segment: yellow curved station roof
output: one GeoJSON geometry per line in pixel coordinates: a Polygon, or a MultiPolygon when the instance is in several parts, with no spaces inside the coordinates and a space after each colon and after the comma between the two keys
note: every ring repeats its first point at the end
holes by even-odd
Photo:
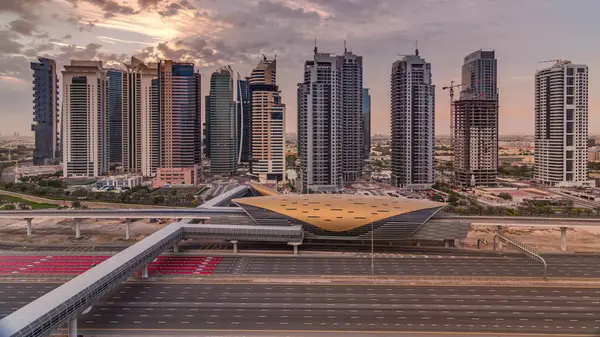
{"type": "Polygon", "coordinates": [[[288,216],[329,231],[340,232],[351,230],[383,219],[414,211],[445,206],[445,204],[427,200],[405,199],[390,197],[354,195],[303,194],[305,195],[282,195],[242,198],[231,200],[237,204],[262,208],[288,216]]]}

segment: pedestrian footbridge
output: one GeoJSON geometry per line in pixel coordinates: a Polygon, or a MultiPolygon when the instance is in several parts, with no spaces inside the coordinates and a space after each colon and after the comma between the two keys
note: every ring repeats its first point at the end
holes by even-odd
{"type": "Polygon", "coordinates": [[[176,252],[178,243],[186,238],[197,237],[230,240],[235,243],[239,241],[267,241],[288,243],[296,247],[303,242],[303,231],[301,225],[289,226],[251,226],[208,224],[193,224],[189,221],[173,223],[156,232],[143,240],[124,250],[61,286],[37,299],[11,314],[0,321],[0,336],[23,337],[46,336],[67,323],[69,324],[69,337],[75,337],[77,333],[77,316],[92,306],[94,302],[134,274],[139,269],[143,270],[142,276],[147,277],[147,265],[167,249],[174,247],[176,252]]]}

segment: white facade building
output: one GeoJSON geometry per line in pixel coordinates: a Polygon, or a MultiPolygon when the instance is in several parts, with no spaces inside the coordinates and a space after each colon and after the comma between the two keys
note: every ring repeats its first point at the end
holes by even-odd
{"type": "Polygon", "coordinates": [[[104,175],[108,171],[109,165],[108,136],[108,97],[107,93],[108,83],[107,77],[101,61],[77,61],[73,60],[70,65],[65,65],[63,72],[63,115],[62,120],[64,177],[95,177],[104,175]]]}
{"type": "Polygon", "coordinates": [[[159,141],[160,133],[160,124],[158,98],[158,64],[152,63],[147,65],[132,56],[130,64],[125,64],[125,69],[123,73],[122,95],[123,99],[122,106],[122,163],[125,171],[136,172],[141,172],[143,176],[155,176],[160,162],[159,141]]]}
{"type": "Polygon", "coordinates": [[[284,135],[285,119],[285,105],[282,104],[278,86],[276,84],[276,60],[269,60],[265,58],[259,62],[256,68],[252,71],[249,83],[251,90],[251,138],[251,173],[259,177],[259,183],[275,183],[284,179],[285,165],[285,139],[284,135]]]}
{"type": "Polygon", "coordinates": [[[588,134],[588,69],[586,65],[574,64],[569,61],[559,61],[551,67],[537,71],[535,77],[535,150],[534,181],[551,186],[594,186],[594,180],[588,180],[587,173],[588,152],[587,148],[588,134]]]}
{"type": "Polygon", "coordinates": [[[431,187],[435,183],[434,162],[435,108],[435,87],[432,83],[431,65],[419,56],[418,49],[414,55],[408,55],[393,64],[391,78],[391,114],[392,118],[391,129],[392,167],[391,180],[392,186],[412,189],[422,189],[431,187]]]}
{"type": "Polygon", "coordinates": [[[315,47],[314,60],[304,62],[304,82],[299,84],[298,95],[298,113],[300,176],[300,188],[303,193],[326,191],[340,191],[343,187],[342,162],[342,76],[341,72],[344,58],[326,53],[318,53],[315,47]]]}

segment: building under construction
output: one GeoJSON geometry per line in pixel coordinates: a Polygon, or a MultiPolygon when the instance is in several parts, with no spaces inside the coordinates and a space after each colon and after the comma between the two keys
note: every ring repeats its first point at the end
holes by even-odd
{"type": "Polygon", "coordinates": [[[497,81],[497,64],[494,51],[484,51],[480,50],[470,54],[465,57],[462,69],[462,89],[460,95],[460,100],[453,102],[453,126],[454,172],[455,184],[462,187],[495,185],[498,167],[498,115],[499,111],[497,81]]]}
{"type": "Polygon", "coordinates": [[[454,101],[454,164],[455,184],[462,187],[473,186],[487,186],[495,184],[498,166],[498,106],[495,100],[467,100],[454,101]]]}

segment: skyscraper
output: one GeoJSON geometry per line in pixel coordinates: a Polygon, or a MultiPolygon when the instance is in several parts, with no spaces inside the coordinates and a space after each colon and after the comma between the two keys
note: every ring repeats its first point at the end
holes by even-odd
{"type": "Polygon", "coordinates": [[[210,84],[210,92],[207,104],[209,115],[207,115],[207,127],[209,128],[210,146],[211,174],[219,176],[231,176],[235,175],[237,166],[237,152],[239,148],[237,141],[237,125],[235,109],[235,105],[233,99],[233,70],[229,67],[224,67],[212,73],[210,84]]]}
{"type": "Polygon", "coordinates": [[[132,56],[130,64],[125,64],[122,81],[122,162],[124,170],[138,172],[145,176],[154,176],[160,164],[160,124],[158,98],[158,64],[152,63],[147,65],[132,56]]]}
{"type": "Polygon", "coordinates": [[[363,141],[363,146],[362,159],[368,161],[370,157],[371,139],[371,97],[369,93],[370,88],[363,88],[362,118],[361,123],[362,123],[363,141]]]}
{"type": "Polygon", "coordinates": [[[252,113],[251,96],[249,78],[241,79],[238,73],[237,88],[237,97],[236,112],[237,126],[238,164],[250,162],[251,134],[251,117],[252,113]]]}
{"type": "Polygon", "coordinates": [[[535,77],[535,153],[534,176],[535,181],[550,186],[594,186],[593,180],[588,181],[587,176],[588,104],[588,66],[579,64],[574,64],[569,61],[557,61],[552,67],[537,71],[535,77]]]}
{"type": "Polygon", "coordinates": [[[342,159],[342,77],[343,57],[318,52],[315,47],[314,60],[306,61],[304,68],[304,80],[299,89],[299,98],[300,104],[298,120],[299,126],[299,136],[300,188],[303,193],[308,193],[312,191],[337,191],[343,188],[342,159]]]}
{"type": "Polygon", "coordinates": [[[361,122],[362,118],[363,98],[363,79],[362,56],[358,56],[345,50],[343,56],[340,56],[343,62],[341,71],[342,83],[341,89],[342,93],[342,168],[344,181],[353,181],[358,180],[362,176],[363,160],[363,126],[361,122]]]}
{"type": "Polygon", "coordinates": [[[276,60],[269,60],[265,57],[252,72],[249,82],[251,90],[252,117],[251,138],[251,151],[252,173],[259,178],[260,183],[271,183],[283,180],[285,172],[285,141],[284,137],[285,119],[285,106],[282,102],[276,82],[276,60]]]}
{"type": "Polygon", "coordinates": [[[161,124],[160,151],[161,157],[160,168],[192,168],[201,163],[201,89],[200,74],[195,72],[193,63],[180,63],[169,60],[163,60],[158,65],[158,80],[157,85],[159,92],[161,124]]]}
{"type": "Polygon", "coordinates": [[[498,167],[498,100],[497,77],[497,62],[494,51],[484,51],[480,50],[470,54],[465,57],[462,69],[462,77],[463,89],[460,93],[460,100],[453,102],[454,126],[454,172],[455,184],[462,186],[471,186],[492,185],[496,183],[496,179],[498,167]]]}
{"type": "Polygon", "coordinates": [[[77,61],[73,60],[70,65],[65,65],[63,72],[63,133],[63,171],[64,177],[94,177],[104,175],[108,170],[109,157],[108,144],[108,80],[101,61],[77,61]]]}
{"type": "Polygon", "coordinates": [[[418,55],[420,51],[416,50],[414,55],[407,55],[393,64],[391,75],[391,129],[392,169],[391,178],[393,186],[411,189],[429,188],[435,183],[434,164],[435,107],[435,87],[432,82],[431,64],[418,55]]]}
{"type": "Polygon", "coordinates": [[[59,119],[58,108],[58,80],[56,72],[56,64],[54,60],[43,58],[38,58],[39,62],[31,62],[31,68],[33,71],[33,80],[34,114],[31,130],[35,132],[35,145],[33,159],[34,165],[42,165],[60,160],[59,158],[60,154],[58,124],[59,119]]]}
{"type": "Polygon", "coordinates": [[[123,139],[122,126],[123,111],[122,107],[123,103],[123,71],[116,69],[108,69],[106,73],[108,78],[108,123],[109,145],[109,163],[110,165],[122,163],[122,143],[123,139]]]}

